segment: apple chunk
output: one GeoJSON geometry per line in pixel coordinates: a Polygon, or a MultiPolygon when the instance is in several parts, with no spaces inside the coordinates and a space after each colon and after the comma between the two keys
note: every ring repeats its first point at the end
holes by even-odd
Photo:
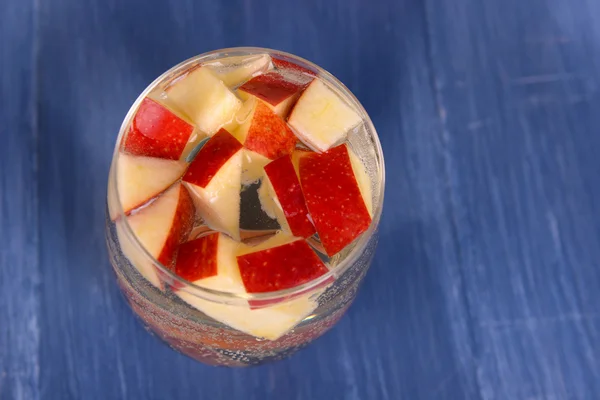
{"type": "Polygon", "coordinates": [[[238,129],[236,133],[238,138],[242,138],[243,146],[248,149],[264,156],[272,160],[290,153],[294,150],[297,140],[294,134],[283,120],[268,107],[263,103],[257,100],[249,118],[238,129]]]}
{"type": "MultiPolygon", "coordinates": [[[[311,292],[297,298],[266,307],[256,309],[246,305],[224,304],[205,299],[183,290],[178,290],[177,295],[188,304],[214,319],[232,328],[253,336],[270,340],[276,340],[285,334],[307,317],[317,308],[318,302],[313,298],[317,296],[311,292]]],[[[197,284],[202,285],[201,281],[197,284]]]]}
{"type": "Polygon", "coordinates": [[[166,98],[163,99],[164,103],[187,116],[203,132],[209,135],[213,135],[223,126],[232,120],[235,114],[241,106],[241,102],[234,93],[229,90],[224,83],[213,74],[209,68],[200,67],[190,72],[185,76],[166,89],[166,98]]]}
{"type": "Polygon", "coordinates": [[[179,248],[175,269],[176,274],[185,279],[198,285],[214,290],[243,293],[244,289],[235,257],[238,245],[237,243],[222,233],[212,233],[182,244],[179,248]]]}
{"type": "Polygon", "coordinates": [[[309,69],[299,65],[291,61],[280,58],[273,57],[272,61],[273,65],[277,68],[278,71],[287,71],[295,73],[304,75],[309,77],[313,77],[317,74],[315,72],[309,69]]]}
{"type": "Polygon", "coordinates": [[[181,177],[185,170],[187,164],[174,160],[170,160],[151,157],[135,156],[124,153],[118,153],[116,164],[117,172],[117,185],[120,202],[123,209],[126,214],[132,210],[142,205],[163,191],[181,177]]]}
{"type": "Polygon", "coordinates": [[[332,146],[344,140],[348,131],[358,125],[362,120],[360,116],[338,96],[335,92],[319,79],[314,79],[302,94],[295,105],[288,119],[289,123],[301,141],[314,150],[322,152],[327,150],[332,146]]]}
{"type": "Polygon", "coordinates": [[[263,167],[269,162],[293,151],[297,142],[297,138],[284,121],[264,103],[255,99],[249,99],[245,104],[244,108],[246,108],[246,103],[251,103],[248,114],[245,118],[243,123],[239,126],[235,132],[235,136],[243,143],[245,150],[245,156],[243,162],[243,170],[242,181],[246,184],[255,181],[261,177],[263,172],[263,167]]]}
{"type": "Polygon", "coordinates": [[[123,141],[123,150],[129,154],[143,156],[155,157],[173,160],[178,160],[182,154],[183,151],[194,130],[194,126],[179,117],[162,105],[149,98],[145,98],[141,103],[134,117],[129,130],[123,141]]]}
{"type": "Polygon", "coordinates": [[[266,248],[256,249],[251,248],[251,252],[238,255],[237,260],[244,285],[248,293],[258,293],[269,292],[292,288],[317,278],[329,271],[318,256],[303,239],[293,238],[290,242],[266,248]]]}
{"type": "MultiPolygon", "coordinates": [[[[311,292],[289,301],[284,301],[257,309],[244,302],[240,304],[225,304],[195,295],[186,290],[177,290],[176,294],[189,305],[230,327],[253,336],[274,340],[282,336],[314,311],[318,304],[314,299],[315,293],[311,292]]],[[[186,243],[181,245],[177,261],[176,271],[182,276],[189,280],[199,278],[192,282],[199,286],[214,290],[241,294],[246,293],[236,259],[238,244],[223,234],[214,233],[186,243]]],[[[264,243],[268,246],[277,243],[283,243],[281,239],[288,240],[281,235],[268,240],[264,243]]]]}
{"type": "Polygon", "coordinates": [[[355,174],[350,156],[350,149],[344,144],[330,149],[324,153],[304,153],[299,160],[299,176],[308,209],[314,222],[318,235],[328,255],[333,256],[349,244],[368,228],[371,222],[371,216],[355,174]]]}
{"type": "MultiPolygon", "coordinates": [[[[173,267],[178,247],[188,236],[193,226],[195,212],[192,200],[186,188],[178,182],[152,203],[131,216],[127,217],[127,222],[138,239],[152,257],[169,269],[173,267]]],[[[125,254],[145,278],[156,286],[160,287],[160,282],[155,267],[141,257],[139,250],[128,245],[122,247],[125,254]]]]}
{"type": "Polygon", "coordinates": [[[310,219],[309,214],[298,178],[290,156],[288,155],[271,162],[264,168],[265,174],[259,190],[259,197],[262,206],[266,213],[271,217],[275,216],[279,223],[283,231],[288,232],[297,237],[307,238],[311,236],[316,232],[313,224],[310,219]]]}
{"type": "Polygon", "coordinates": [[[267,71],[272,68],[271,57],[267,54],[260,54],[248,56],[235,56],[223,58],[208,62],[203,65],[210,69],[228,87],[234,87],[244,82],[253,76],[267,71]]]}
{"type": "Polygon", "coordinates": [[[253,96],[264,102],[278,115],[282,118],[285,118],[307,84],[286,79],[283,75],[277,72],[270,72],[256,76],[238,88],[238,94],[244,101],[253,96]]]}
{"type": "Polygon", "coordinates": [[[226,130],[222,129],[204,145],[190,165],[183,179],[193,196],[194,202],[200,214],[211,228],[226,233],[238,241],[240,237],[239,228],[240,194],[242,161],[242,144],[226,130]]]}

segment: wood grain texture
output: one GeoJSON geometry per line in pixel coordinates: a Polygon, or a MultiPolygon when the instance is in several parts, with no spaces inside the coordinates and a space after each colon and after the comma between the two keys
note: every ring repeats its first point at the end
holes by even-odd
{"type": "Polygon", "coordinates": [[[473,338],[472,349],[478,366],[477,382],[482,398],[523,399],[591,399],[600,396],[600,343],[598,337],[600,322],[597,306],[600,283],[600,206],[595,175],[599,174],[600,127],[598,80],[600,36],[591,16],[600,16],[600,6],[597,2],[575,1],[568,4],[536,0],[525,3],[517,1],[487,2],[485,6],[473,3],[468,7],[429,6],[427,12],[436,92],[448,157],[449,182],[452,187],[452,206],[473,338]]]}
{"type": "Polygon", "coordinates": [[[39,292],[40,278],[38,258],[37,177],[37,153],[36,68],[35,12],[33,1],[11,1],[0,2],[0,233],[0,399],[34,399],[39,397],[40,381],[39,358],[40,335],[39,292]],[[19,21],[19,29],[14,31],[15,21],[19,21]]]}
{"type": "Polygon", "coordinates": [[[0,305],[0,399],[393,399],[600,399],[600,318],[597,310],[600,282],[600,115],[600,23],[600,4],[593,0],[535,0],[525,1],[428,0],[230,1],[54,0],[25,2],[8,0],[0,2],[0,305]],[[103,232],[106,183],[112,149],[122,118],[140,91],[164,70],[188,57],[217,48],[244,45],[273,47],[303,56],[332,72],[356,94],[372,117],[384,147],[388,180],[379,251],[356,301],[336,328],[289,360],[252,369],[234,370],[207,367],[176,354],[142,329],[121,298],[108,264],[103,232]]]}

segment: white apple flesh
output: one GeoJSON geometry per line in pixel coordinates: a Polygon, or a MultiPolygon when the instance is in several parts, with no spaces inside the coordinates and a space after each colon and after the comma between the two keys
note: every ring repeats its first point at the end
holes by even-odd
{"type": "MultiPolygon", "coordinates": [[[[271,340],[276,340],[292,329],[313,312],[318,305],[316,299],[323,289],[322,288],[317,292],[305,293],[300,297],[261,308],[253,308],[246,302],[242,300],[235,304],[227,304],[219,303],[217,299],[202,298],[184,290],[178,290],[177,295],[188,304],[227,326],[255,337],[271,340]]],[[[236,260],[236,254],[246,254],[253,251],[258,251],[296,240],[288,236],[279,234],[255,247],[240,245],[239,251],[236,243],[227,238],[221,243],[222,238],[220,237],[217,257],[217,275],[195,281],[197,285],[210,289],[240,294],[246,293],[236,260]]]]}
{"type": "MultiPolygon", "coordinates": [[[[177,183],[146,207],[127,217],[126,222],[137,239],[151,256],[168,268],[172,267],[178,246],[186,239],[192,228],[195,213],[192,201],[188,192],[181,184],[177,183]]],[[[135,244],[134,240],[130,239],[125,233],[125,221],[117,221],[117,230],[121,247],[123,253],[145,278],[155,286],[161,287],[157,268],[135,244]]]]}
{"type": "Polygon", "coordinates": [[[322,152],[343,141],[346,137],[348,131],[361,123],[362,118],[330,88],[319,79],[314,79],[302,94],[296,103],[288,119],[289,124],[302,142],[315,151],[322,152]]]}
{"type": "Polygon", "coordinates": [[[122,209],[125,213],[129,213],[133,209],[142,205],[159,194],[181,177],[185,170],[186,164],[180,161],[141,156],[135,156],[124,153],[119,153],[117,157],[116,166],[116,174],[117,190],[122,209]]]}
{"type": "Polygon", "coordinates": [[[204,145],[192,163],[182,179],[192,194],[196,208],[204,220],[211,228],[227,234],[235,240],[240,240],[239,224],[241,175],[242,167],[242,145],[227,131],[221,130],[204,145]]]}
{"type": "Polygon", "coordinates": [[[190,72],[185,76],[166,89],[166,97],[162,99],[165,104],[187,116],[203,132],[209,135],[215,134],[219,129],[232,120],[242,103],[227,87],[222,81],[213,74],[209,68],[200,67],[190,72]]]}

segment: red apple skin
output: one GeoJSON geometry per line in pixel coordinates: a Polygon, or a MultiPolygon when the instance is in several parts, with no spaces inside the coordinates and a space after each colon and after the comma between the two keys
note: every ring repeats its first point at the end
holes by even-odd
{"type": "Polygon", "coordinates": [[[253,119],[244,142],[244,147],[262,155],[272,160],[291,153],[294,149],[298,140],[286,123],[273,111],[266,105],[261,102],[257,102],[253,117],[253,119]]]}
{"type": "Polygon", "coordinates": [[[149,98],[145,98],[140,105],[130,127],[129,131],[123,142],[123,150],[128,153],[136,155],[161,158],[175,160],[179,159],[195,127],[179,117],[162,105],[149,98]]]}
{"type": "Polygon", "coordinates": [[[299,159],[299,169],[300,181],[308,209],[313,220],[321,242],[329,256],[333,256],[354,240],[362,233],[367,230],[372,221],[364,201],[354,174],[346,145],[339,145],[323,153],[307,153],[299,159]]]}
{"type": "Polygon", "coordinates": [[[184,185],[180,185],[180,190],[178,202],[173,222],[165,243],[157,259],[161,264],[170,269],[173,268],[179,245],[185,241],[189,235],[192,229],[195,217],[195,208],[191,197],[184,185]]]}
{"type": "Polygon", "coordinates": [[[287,60],[272,57],[272,62],[274,66],[278,69],[287,70],[291,70],[307,75],[315,77],[316,73],[306,68],[287,60]]]}
{"type": "Polygon", "coordinates": [[[310,292],[314,292],[320,288],[322,289],[331,284],[335,281],[335,277],[331,276],[330,277],[316,286],[305,289],[291,295],[279,298],[260,300],[252,299],[248,300],[249,305],[251,309],[259,309],[264,307],[269,306],[275,305],[282,302],[292,300],[304,296],[310,292]]]}
{"type": "Polygon", "coordinates": [[[284,156],[268,164],[264,169],[271,183],[289,226],[293,235],[297,237],[307,238],[313,235],[316,231],[314,226],[307,216],[309,214],[299,181],[290,156],[284,156]]]}
{"type": "Polygon", "coordinates": [[[191,282],[217,275],[217,257],[219,233],[213,233],[185,243],[180,245],[175,266],[175,273],[182,278],[191,282]]]}
{"type": "Polygon", "coordinates": [[[317,255],[304,240],[297,240],[291,243],[236,257],[244,285],[248,293],[261,293],[281,290],[291,288],[313,280],[326,273],[328,269],[317,255]]]}
{"type": "Polygon", "coordinates": [[[220,129],[202,148],[190,165],[186,173],[183,177],[183,181],[205,188],[220,169],[228,160],[242,148],[242,144],[237,139],[224,129],[220,129]]]}
{"type": "Polygon", "coordinates": [[[304,89],[307,85],[301,85],[287,80],[280,74],[276,72],[271,72],[259,75],[240,86],[239,90],[249,93],[270,104],[275,106],[291,96],[304,89]]]}

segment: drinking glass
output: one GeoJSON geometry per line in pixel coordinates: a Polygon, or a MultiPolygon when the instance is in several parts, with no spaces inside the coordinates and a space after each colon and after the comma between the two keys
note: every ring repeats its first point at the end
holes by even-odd
{"type": "Polygon", "coordinates": [[[323,334],[338,322],[353,301],[373,258],[378,240],[378,228],[383,206],[385,175],[382,149],[374,127],[367,113],[353,94],[336,78],[315,64],[294,55],[271,49],[245,47],[216,50],[191,58],[170,69],[148,86],[132,105],[123,122],[116,143],[108,183],[106,223],[106,238],[111,263],[119,286],[128,304],[146,328],[176,350],[206,364],[226,366],[246,366],[260,364],[289,356],[323,334]],[[119,155],[119,146],[141,101],[147,96],[166,87],[169,83],[202,64],[227,57],[260,55],[265,54],[294,63],[313,72],[331,88],[362,117],[363,123],[348,133],[347,143],[365,166],[371,183],[372,221],[368,229],[346,248],[327,261],[329,272],[314,280],[296,287],[275,292],[254,294],[223,292],[207,289],[180,278],[150,255],[137,239],[128,223],[120,203],[117,188],[116,162],[119,155]],[[261,310],[284,310],[300,302],[312,310],[295,326],[276,341],[253,336],[235,329],[207,315],[183,301],[181,296],[208,304],[218,313],[248,312],[259,321],[263,316],[261,310]],[[160,282],[158,286],[151,284],[137,271],[142,264],[156,269],[160,282]],[[248,311],[248,304],[252,304],[252,310],[248,311]]]}

